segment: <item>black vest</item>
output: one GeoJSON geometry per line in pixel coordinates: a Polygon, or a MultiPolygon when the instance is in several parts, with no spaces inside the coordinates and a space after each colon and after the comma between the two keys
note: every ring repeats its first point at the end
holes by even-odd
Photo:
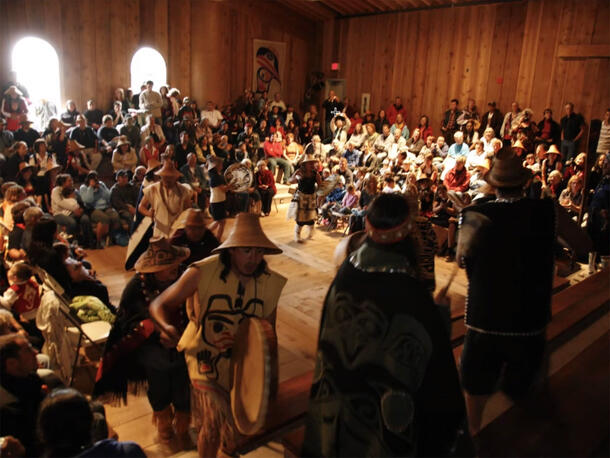
{"type": "Polygon", "coordinates": [[[475,254],[465,260],[469,282],[466,315],[466,323],[469,327],[493,333],[506,334],[527,334],[543,330],[551,319],[551,295],[554,271],[554,258],[553,251],[556,232],[555,212],[552,200],[540,200],[523,199],[513,202],[502,202],[494,201],[465,208],[462,215],[465,221],[470,212],[478,212],[489,218],[491,224],[479,232],[475,254]]]}

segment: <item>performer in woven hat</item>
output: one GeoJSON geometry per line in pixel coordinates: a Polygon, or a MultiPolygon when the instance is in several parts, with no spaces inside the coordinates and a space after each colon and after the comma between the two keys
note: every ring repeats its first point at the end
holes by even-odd
{"type": "Polygon", "coordinates": [[[219,246],[218,240],[206,226],[211,220],[205,218],[204,212],[199,209],[188,209],[184,223],[184,227],[176,230],[173,235],[171,240],[173,245],[184,246],[189,248],[191,254],[185,262],[188,265],[194,262],[199,261],[209,256],[213,250],[219,246]]]}
{"type": "Polygon", "coordinates": [[[545,331],[551,317],[551,295],[553,280],[557,214],[552,200],[526,199],[523,188],[531,177],[531,171],[522,165],[522,159],[507,148],[498,153],[490,170],[484,179],[496,190],[496,200],[468,207],[462,210],[456,259],[466,270],[469,280],[467,307],[465,319],[467,329],[461,361],[462,383],[467,396],[470,430],[473,435],[479,432],[482,413],[488,398],[495,390],[499,381],[501,390],[510,397],[518,398],[526,394],[532,386],[543,365],[546,338],[545,331]]]}
{"type": "MultiPolygon", "coordinates": [[[[344,260],[327,294],[322,312],[315,372],[311,391],[302,456],[448,456],[456,446],[461,431],[465,430],[465,407],[447,330],[424,282],[420,280],[417,242],[413,235],[418,210],[399,194],[381,194],[369,205],[365,221],[365,241],[344,260]]],[[[466,456],[463,449],[456,452],[454,456],[466,456]]]]}
{"type": "Polygon", "coordinates": [[[286,279],[268,268],[264,258],[265,254],[278,254],[282,251],[267,238],[261,228],[258,215],[247,213],[239,213],[236,218],[235,226],[226,241],[214,250],[215,255],[193,264],[176,283],[161,294],[151,305],[151,314],[158,324],[173,340],[180,350],[184,350],[192,385],[192,394],[195,408],[193,414],[199,428],[198,449],[200,456],[216,456],[219,450],[231,450],[239,437],[234,425],[229,399],[230,381],[230,358],[233,341],[239,322],[248,317],[259,317],[267,320],[275,327],[277,303],[286,279]],[[186,302],[190,323],[182,335],[166,318],[186,300],[192,297],[192,301],[186,302]]]}
{"type": "Polygon", "coordinates": [[[312,154],[306,154],[303,159],[299,168],[290,179],[290,183],[298,183],[297,191],[294,196],[293,200],[298,206],[296,214],[295,237],[296,242],[302,242],[301,233],[303,226],[308,226],[309,230],[308,239],[312,239],[315,221],[317,217],[316,206],[316,194],[315,196],[316,186],[322,185],[322,180],[316,168],[318,160],[312,154]]]}
{"type": "MultiPolygon", "coordinates": [[[[180,448],[186,449],[192,446],[188,434],[190,419],[190,388],[187,369],[183,354],[177,351],[168,336],[153,324],[149,312],[149,303],[178,278],[180,264],[189,257],[189,249],[172,245],[165,238],[153,239],[147,249],[135,263],[136,273],[127,284],[122,294],[117,318],[110,333],[97,375],[94,395],[107,397],[127,403],[127,394],[145,385],[149,401],[153,410],[153,420],[157,426],[159,438],[164,445],[168,445],[176,434],[180,448]]],[[[176,327],[183,328],[186,320],[181,308],[177,307],[173,322],[176,327]]]]}
{"type": "Polygon", "coordinates": [[[153,184],[143,189],[143,198],[139,204],[138,209],[141,214],[148,216],[154,220],[154,226],[153,237],[170,237],[172,224],[183,211],[191,207],[192,203],[192,191],[189,186],[178,182],[178,180],[182,175],[176,168],[172,160],[166,159],[163,164],[163,168],[154,173],[161,178],[161,181],[153,184]]]}

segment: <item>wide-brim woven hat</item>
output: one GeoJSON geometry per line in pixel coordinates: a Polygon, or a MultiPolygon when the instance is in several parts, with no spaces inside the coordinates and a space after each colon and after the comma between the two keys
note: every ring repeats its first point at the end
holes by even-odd
{"type": "Polygon", "coordinates": [[[236,218],[235,224],[228,238],[219,246],[212,251],[214,253],[230,248],[261,248],[265,250],[266,254],[279,254],[283,251],[273,243],[264,233],[261,226],[259,216],[251,213],[239,213],[236,218]]]}
{"type": "Polygon", "coordinates": [[[512,146],[512,148],[518,148],[524,150],[526,149],[521,141],[522,140],[517,140],[512,146]]]}
{"type": "Polygon", "coordinates": [[[546,155],[551,154],[556,154],[560,156],[561,158],[562,154],[554,144],[552,144],[549,149],[550,150],[546,151],[546,155]]]}
{"type": "Polygon", "coordinates": [[[522,165],[522,159],[516,155],[509,149],[504,149],[499,151],[489,171],[484,175],[484,180],[495,188],[513,188],[523,186],[532,177],[532,171],[522,165]]]}
{"type": "Polygon", "coordinates": [[[46,169],[45,173],[49,173],[49,172],[61,169],[61,166],[57,163],[54,155],[50,155],[47,160],[46,169]]]}
{"type": "Polygon", "coordinates": [[[135,270],[140,273],[154,273],[170,269],[178,265],[190,256],[189,248],[171,245],[168,239],[164,238],[151,239],[147,249],[138,259],[135,264],[135,270]]]}
{"type": "Polygon", "coordinates": [[[305,154],[302,160],[301,159],[301,164],[304,164],[308,162],[317,162],[318,160],[314,155],[310,154],[305,154]]]}
{"type": "Polygon", "coordinates": [[[162,164],[155,158],[151,158],[148,162],[148,166],[145,173],[147,174],[158,169],[162,164]]]}
{"type": "Polygon", "coordinates": [[[120,137],[119,135],[119,140],[116,146],[119,147],[123,146],[124,145],[131,145],[130,141],[128,140],[127,136],[121,135],[120,137]]]}
{"type": "Polygon", "coordinates": [[[155,172],[156,175],[162,177],[164,176],[178,178],[182,176],[182,173],[177,170],[174,161],[170,159],[165,159],[163,165],[161,169],[155,172]]]}

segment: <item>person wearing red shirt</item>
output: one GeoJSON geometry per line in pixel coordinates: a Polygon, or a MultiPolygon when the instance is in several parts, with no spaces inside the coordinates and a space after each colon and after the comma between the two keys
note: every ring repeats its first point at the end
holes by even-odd
{"type": "Polygon", "coordinates": [[[448,191],[465,192],[468,190],[469,186],[470,175],[465,167],[466,157],[460,155],[456,160],[455,167],[446,174],[443,184],[445,185],[448,191]]]}
{"type": "Polygon", "coordinates": [[[397,96],[394,103],[390,105],[386,111],[388,121],[392,126],[396,121],[396,116],[400,113],[405,121],[407,114],[405,109],[402,104],[401,97],[397,96]]]}
{"type": "Polygon", "coordinates": [[[266,217],[270,214],[273,197],[277,193],[274,176],[271,171],[268,170],[266,161],[260,160],[257,165],[258,169],[254,177],[255,186],[261,197],[262,208],[262,212],[266,217]]]}
{"type": "Polygon", "coordinates": [[[272,141],[265,141],[263,147],[269,166],[271,172],[275,177],[275,170],[278,163],[283,170],[283,178],[284,184],[288,184],[288,178],[292,175],[293,171],[292,165],[287,157],[285,153],[285,147],[282,136],[280,132],[273,133],[272,141]]]}

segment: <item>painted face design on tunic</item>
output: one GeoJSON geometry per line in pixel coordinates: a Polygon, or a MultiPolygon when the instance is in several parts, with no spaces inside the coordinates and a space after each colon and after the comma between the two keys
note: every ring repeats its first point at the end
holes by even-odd
{"type": "MultiPolygon", "coordinates": [[[[390,453],[399,443],[401,449],[406,450],[414,446],[414,395],[422,382],[433,348],[429,335],[420,323],[407,314],[396,314],[389,319],[376,305],[365,300],[360,302],[344,291],[337,292],[333,289],[329,294],[323,332],[320,337],[318,361],[314,377],[310,417],[323,420],[313,425],[309,422],[308,427],[317,430],[316,437],[333,437],[342,444],[341,452],[348,455],[361,453],[362,447],[366,445],[369,454],[379,456],[390,453]],[[349,444],[347,450],[343,444],[349,444]]],[[[337,454],[332,440],[323,443],[330,448],[322,451],[323,455],[337,454]]]]}
{"type": "Polygon", "coordinates": [[[230,362],[231,355],[235,334],[240,323],[247,317],[262,316],[263,308],[263,301],[257,298],[251,299],[244,304],[242,297],[238,297],[234,300],[228,295],[214,295],[209,298],[207,309],[203,316],[201,323],[202,329],[201,336],[203,343],[203,349],[197,355],[198,369],[199,373],[204,374],[210,379],[217,379],[219,375],[218,365],[223,361],[230,362]]]}

